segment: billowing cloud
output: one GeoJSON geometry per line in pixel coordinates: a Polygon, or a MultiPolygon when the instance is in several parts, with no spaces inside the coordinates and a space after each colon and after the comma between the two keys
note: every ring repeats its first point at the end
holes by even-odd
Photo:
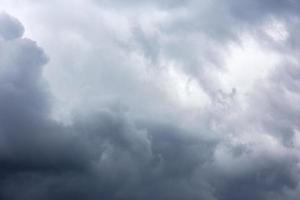
{"type": "Polygon", "coordinates": [[[269,200],[278,199],[296,200],[299,194],[300,109],[298,105],[300,98],[298,46],[299,5],[298,1],[268,0],[241,1],[233,0],[193,1],[140,1],[130,0],[124,1],[78,0],[72,5],[77,12],[71,10],[67,1],[25,1],[17,7],[15,1],[8,2],[3,0],[6,9],[24,21],[24,26],[17,18],[5,13],[0,14],[0,199],[88,199],[124,199],[179,199],[232,200],[247,199],[269,200]],[[241,73],[249,83],[239,83],[241,73]],[[28,36],[36,38],[39,44],[31,40],[28,36]]]}

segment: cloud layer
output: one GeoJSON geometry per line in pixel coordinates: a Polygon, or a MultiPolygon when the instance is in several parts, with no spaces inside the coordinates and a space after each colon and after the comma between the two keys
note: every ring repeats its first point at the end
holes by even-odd
{"type": "Polygon", "coordinates": [[[97,0],[85,1],[77,0],[73,6],[78,12],[68,10],[68,3],[63,1],[40,2],[26,1],[14,10],[15,2],[4,2],[8,9],[29,23],[23,25],[17,18],[5,13],[0,13],[0,199],[46,199],[100,199],[123,200],[173,199],[237,200],[244,199],[271,200],[278,199],[296,200],[300,192],[299,184],[300,112],[299,53],[299,3],[295,1],[278,0],[274,1],[266,0],[243,1],[233,0],[196,1],[192,0],[180,1],[103,1],[97,0]],[[247,48],[254,48],[253,43],[268,59],[261,62],[230,64],[228,56],[245,47],[244,56],[258,58],[258,54],[247,54],[247,48]],[[231,80],[249,72],[248,87],[231,80]],[[25,38],[29,35],[39,38],[47,53],[35,42],[25,38]],[[31,32],[23,27],[34,29],[33,25],[40,28],[31,32]],[[269,62],[271,56],[277,61],[269,62]]]}

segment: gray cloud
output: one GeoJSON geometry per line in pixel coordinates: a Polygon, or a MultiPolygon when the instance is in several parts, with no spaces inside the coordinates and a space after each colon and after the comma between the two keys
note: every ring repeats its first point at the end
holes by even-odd
{"type": "Polygon", "coordinates": [[[0,31],[1,35],[4,39],[14,39],[22,36],[24,31],[24,27],[22,25],[18,20],[13,17],[3,13],[1,15],[0,21],[1,27],[0,31]]]}
{"type": "MultiPolygon", "coordinates": [[[[53,45],[45,42],[54,57],[51,61],[34,41],[23,37],[24,28],[18,20],[6,14],[0,15],[0,115],[0,199],[6,199],[146,199],[205,199],[209,200],[268,199],[296,199],[299,195],[299,128],[299,108],[297,104],[299,97],[299,67],[297,62],[285,62],[275,68],[265,79],[257,81],[246,100],[247,108],[242,108],[238,99],[239,90],[228,93],[222,91],[221,82],[213,73],[222,72],[223,64],[222,51],[226,51],[230,42],[238,42],[241,31],[259,32],[263,22],[271,17],[280,19],[287,23],[287,31],[292,34],[278,52],[284,56],[290,51],[292,56],[296,55],[298,46],[292,45],[291,40],[297,40],[296,32],[299,4],[295,1],[232,1],[202,1],[151,1],[139,2],[133,1],[98,1],[96,11],[103,5],[112,13],[109,17],[116,17],[115,9],[126,17],[131,10],[134,17],[140,16],[139,10],[147,12],[147,7],[167,15],[166,19],[147,26],[146,21],[133,20],[129,17],[124,20],[129,26],[128,33],[118,37],[110,32],[113,24],[104,24],[101,28],[80,22],[70,26],[67,15],[58,23],[56,36],[48,36],[52,42],[69,45],[74,43],[83,48],[57,49],[53,51],[53,45]],[[192,112],[178,107],[170,99],[159,77],[164,69],[163,61],[171,61],[179,72],[195,79],[212,100],[204,109],[192,112]],[[43,76],[43,65],[53,67],[54,63],[70,70],[69,80],[63,83],[72,85],[75,92],[83,99],[83,108],[75,113],[69,125],[51,118],[56,100],[43,76]],[[97,103],[88,109],[89,104],[94,96],[97,103]],[[143,64],[148,71],[139,70],[143,64]]],[[[257,33],[256,40],[263,41],[262,33],[257,33]]],[[[278,45],[269,38],[271,45],[278,45]]],[[[58,8],[58,16],[64,8],[58,8]]],[[[86,10],[94,10],[87,6],[86,10]]],[[[66,87],[60,82],[60,87],[66,87]]]]}

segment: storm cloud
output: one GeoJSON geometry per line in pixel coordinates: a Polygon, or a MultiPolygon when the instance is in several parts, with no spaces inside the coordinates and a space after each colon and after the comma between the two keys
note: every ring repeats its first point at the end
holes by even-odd
{"type": "Polygon", "coordinates": [[[279,199],[296,200],[300,194],[299,182],[300,124],[300,73],[298,53],[300,49],[298,37],[300,2],[291,0],[256,0],[250,1],[226,0],[198,1],[194,0],[176,1],[167,0],[137,1],[75,0],[71,6],[67,1],[43,1],[37,2],[29,0],[23,2],[0,0],[5,11],[0,14],[0,199],[8,200],[69,199],[147,200],[154,199],[192,200],[196,199],[215,200],[275,200],[279,199]]]}

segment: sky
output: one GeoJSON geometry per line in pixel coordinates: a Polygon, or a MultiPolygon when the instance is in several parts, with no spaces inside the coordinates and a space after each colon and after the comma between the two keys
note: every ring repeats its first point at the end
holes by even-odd
{"type": "Polygon", "coordinates": [[[114,200],[298,200],[300,193],[300,2],[296,0],[71,0],[0,0],[0,199],[7,200],[94,200],[99,199],[114,200]]]}

